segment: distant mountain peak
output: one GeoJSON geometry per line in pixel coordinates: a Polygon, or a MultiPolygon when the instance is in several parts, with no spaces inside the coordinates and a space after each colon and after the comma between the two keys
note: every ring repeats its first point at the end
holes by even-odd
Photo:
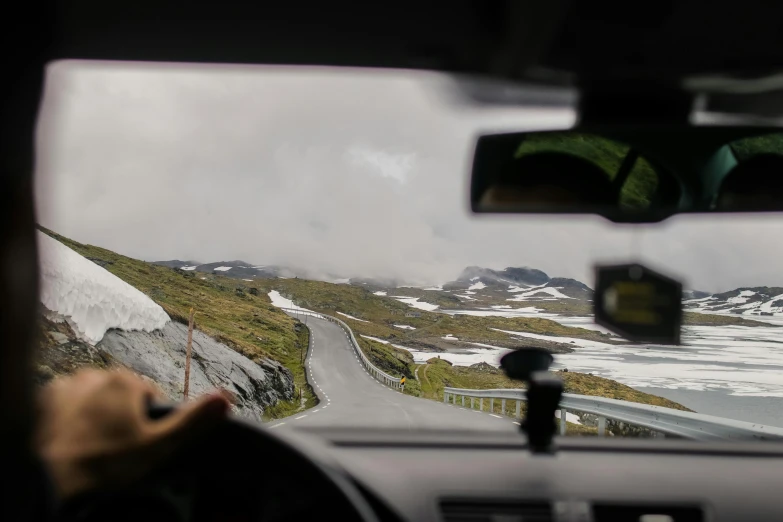
{"type": "Polygon", "coordinates": [[[457,279],[458,282],[473,282],[480,280],[486,284],[494,282],[512,284],[521,284],[531,286],[546,284],[550,278],[546,273],[540,270],[527,267],[508,267],[501,271],[477,266],[470,266],[465,268],[457,279]]]}

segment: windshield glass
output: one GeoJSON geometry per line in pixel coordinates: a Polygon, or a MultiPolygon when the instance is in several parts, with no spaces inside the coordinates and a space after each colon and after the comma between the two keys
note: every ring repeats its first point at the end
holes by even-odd
{"type": "MultiPolygon", "coordinates": [[[[455,98],[446,77],[432,73],[287,68],[194,66],[61,62],[50,65],[39,124],[36,190],[42,277],[42,348],[37,372],[41,383],[84,366],[126,367],[154,381],[175,401],[221,387],[233,393],[236,413],[281,429],[314,426],[362,426],[411,429],[517,430],[526,409],[523,383],[508,379],[499,368],[499,358],[515,347],[538,346],[554,354],[553,372],[562,379],[565,393],[594,401],[557,411],[568,421],[558,429],[566,435],[678,436],[594,412],[616,400],[640,406],[662,406],[675,419],[680,411],[710,416],[710,422],[733,420],[783,428],[783,274],[779,269],[783,217],[775,215],[679,216],[653,226],[621,226],[593,216],[472,216],[468,210],[468,175],[476,134],[494,130],[563,130],[575,123],[572,109],[473,107],[455,98]],[[640,262],[682,281],[687,290],[681,347],[631,343],[595,324],[591,315],[595,264],[640,262]]],[[[644,205],[637,187],[655,183],[654,169],[645,162],[634,171],[624,201],[629,207],[644,205]]],[[[588,158],[597,155],[615,171],[627,150],[595,139],[584,146],[588,158]]],[[[554,146],[559,143],[529,142],[518,153],[554,146]]],[[[733,149],[740,162],[753,145],[739,143],[733,149]]]]}

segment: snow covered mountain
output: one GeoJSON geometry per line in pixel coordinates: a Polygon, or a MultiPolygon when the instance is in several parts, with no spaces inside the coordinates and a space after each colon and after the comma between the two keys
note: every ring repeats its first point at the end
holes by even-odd
{"type": "Polygon", "coordinates": [[[783,288],[777,287],[754,287],[752,288],[740,288],[730,291],[691,299],[684,301],[685,310],[697,312],[727,313],[754,316],[762,316],[783,315],[783,288]]]}
{"type": "Polygon", "coordinates": [[[586,301],[592,299],[592,290],[582,282],[568,278],[552,278],[543,271],[527,267],[510,267],[500,271],[481,267],[472,266],[466,268],[457,280],[443,285],[443,290],[452,292],[461,297],[466,297],[476,299],[477,295],[504,299],[508,301],[541,301],[571,299],[577,299],[586,301]]]}

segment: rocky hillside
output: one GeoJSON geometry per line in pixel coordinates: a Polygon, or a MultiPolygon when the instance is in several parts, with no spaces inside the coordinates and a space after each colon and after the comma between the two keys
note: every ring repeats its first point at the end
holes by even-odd
{"type": "Polygon", "coordinates": [[[409,302],[412,306],[427,310],[439,308],[443,310],[509,308],[531,307],[538,310],[563,314],[580,315],[590,315],[590,303],[592,299],[592,289],[578,280],[559,277],[551,277],[543,271],[527,267],[509,267],[502,270],[496,270],[475,266],[470,266],[463,270],[457,279],[439,286],[424,288],[392,285],[387,282],[376,280],[362,280],[361,285],[376,292],[380,295],[414,298],[419,300],[420,305],[409,302]]]}
{"type": "MultiPolygon", "coordinates": [[[[316,404],[317,400],[305,379],[300,355],[308,342],[308,331],[297,321],[270,305],[268,298],[246,285],[222,276],[169,268],[132,259],[98,247],[81,244],[42,229],[57,248],[48,268],[42,267],[44,275],[42,294],[46,307],[68,318],[65,322],[42,318],[44,345],[40,370],[41,378],[70,372],[81,366],[126,366],[159,383],[164,392],[174,399],[180,397],[184,366],[183,352],[186,342],[185,322],[190,308],[196,309],[196,328],[191,378],[193,392],[222,384],[237,396],[239,409],[251,416],[280,417],[316,404]],[[91,272],[85,284],[94,286],[81,297],[98,299],[92,306],[71,298],[80,294],[78,276],[81,270],[91,272]],[[79,263],[78,271],[62,269],[63,256],[68,257],[66,265],[79,263]],[[108,299],[116,294],[133,296],[136,301],[108,299]],[[136,314],[131,311],[140,306],[143,313],[136,314]]],[[[42,266],[46,259],[42,248],[42,266]]]]}
{"type": "MultiPolygon", "coordinates": [[[[82,339],[71,327],[68,318],[45,309],[41,315],[42,343],[37,375],[42,384],[55,376],[69,374],[83,367],[104,369],[113,368],[126,368],[152,381],[172,401],[182,400],[187,334],[187,326],[174,322],[167,323],[162,329],[151,332],[110,329],[95,346],[82,339]]],[[[217,388],[222,388],[232,393],[235,399],[234,410],[237,415],[260,420],[269,406],[294,399],[294,385],[291,372],[275,361],[266,358],[256,363],[196,329],[193,338],[189,396],[195,397],[217,388]]]]}

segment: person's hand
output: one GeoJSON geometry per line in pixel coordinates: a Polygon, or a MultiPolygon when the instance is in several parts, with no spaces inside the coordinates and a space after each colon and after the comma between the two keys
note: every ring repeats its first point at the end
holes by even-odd
{"type": "Polygon", "coordinates": [[[43,389],[36,448],[52,475],[58,493],[62,499],[96,489],[116,489],[131,484],[152,470],[184,443],[202,435],[226,416],[229,408],[228,400],[219,392],[186,403],[161,420],[150,420],[147,415],[148,400],[159,396],[157,388],[128,371],[107,371],[85,370],[71,377],[59,378],[43,389]]]}

